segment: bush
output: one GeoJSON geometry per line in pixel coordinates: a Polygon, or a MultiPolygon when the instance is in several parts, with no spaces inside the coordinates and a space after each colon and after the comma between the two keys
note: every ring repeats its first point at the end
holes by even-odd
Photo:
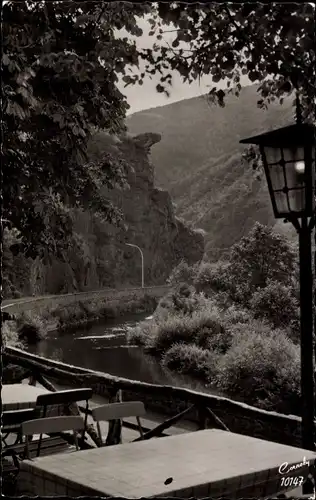
{"type": "Polygon", "coordinates": [[[184,374],[189,374],[192,376],[206,380],[210,378],[216,370],[216,365],[218,358],[216,354],[195,345],[188,345],[181,343],[176,343],[168,350],[167,350],[162,359],[162,365],[168,369],[175,370],[184,374]]]}
{"type": "Polygon", "coordinates": [[[200,266],[198,270],[194,281],[194,285],[197,292],[202,292],[208,296],[212,296],[218,292],[224,292],[230,290],[231,284],[229,277],[229,270],[230,264],[227,262],[222,262],[220,261],[216,263],[203,262],[200,266]]]}
{"type": "Polygon", "coordinates": [[[4,347],[8,346],[12,347],[21,348],[23,347],[23,343],[19,340],[18,329],[16,321],[4,321],[1,330],[2,335],[2,339],[4,347]]]}
{"type": "Polygon", "coordinates": [[[17,331],[19,340],[31,345],[43,340],[46,336],[47,331],[46,331],[44,323],[40,317],[31,313],[24,313],[17,317],[17,331]]]}
{"type": "Polygon", "coordinates": [[[216,382],[220,389],[230,395],[240,397],[249,404],[280,412],[289,413],[296,412],[300,405],[300,361],[299,350],[282,330],[270,331],[267,325],[253,322],[252,329],[247,327],[247,331],[236,328],[232,346],[220,360],[218,364],[218,371],[216,382]]]}
{"type": "Polygon", "coordinates": [[[166,352],[173,344],[181,342],[186,343],[194,343],[195,333],[192,322],[192,318],[185,316],[170,316],[168,317],[154,326],[154,331],[150,338],[150,341],[147,346],[153,351],[160,355],[166,352]]]}
{"type": "Polygon", "coordinates": [[[126,334],[127,342],[128,344],[132,344],[140,346],[146,346],[147,343],[148,345],[152,334],[153,325],[146,325],[144,320],[144,322],[140,323],[137,327],[129,329],[126,334]]]}
{"type": "Polygon", "coordinates": [[[284,285],[275,281],[268,281],[267,286],[256,291],[250,301],[250,306],[256,318],[263,318],[271,322],[275,328],[288,326],[298,324],[299,320],[299,302],[295,296],[292,287],[284,285]]]}
{"type": "MultiPolygon", "coordinates": [[[[208,306],[195,313],[190,316],[185,315],[177,316],[172,314],[156,320],[151,326],[147,326],[147,346],[151,351],[161,355],[167,351],[174,343],[194,344],[203,349],[211,349],[220,352],[225,352],[231,344],[231,335],[225,329],[223,325],[222,312],[213,301],[209,301],[208,306]]],[[[139,327],[143,330],[143,324],[139,327]]]]}
{"type": "Polygon", "coordinates": [[[257,288],[265,288],[270,278],[287,285],[293,280],[293,276],[297,265],[297,255],[294,248],[288,243],[287,239],[276,232],[270,227],[261,224],[257,222],[247,236],[244,237],[232,247],[229,260],[231,264],[235,279],[238,283],[247,282],[252,291],[257,288]]]}
{"type": "Polygon", "coordinates": [[[247,324],[253,321],[253,317],[250,311],[246,309],[240,308],[234,304],[228,308],[225,312],[224,317],[225,325],[234,325],[238,323],[245,324],[247,324]]]}
{"type": "Polygon", "coordinates": [[[224,334],[224,329],[222,324],[222,320],[219,309],[211,303],[209,308],[208,308],[196,313],[193,317],[192,326],[195,332],[194,338],[194,342],[199,346],[203,348],[210,348],[211,343],[211,339],[213,339],[224,334]]]}
{"type": "Polygon", "coordinates": [[[208,301],[204,295],[195,292],[194,288],[184,284],[171,291],[164,297],[160,301],[157,308],[154,313],[154,318],[158,320],[166,319],[170,314],[173,315],[177,314],[182,315],[190,315],[205,308],[208,304],[208,301]]]}
{"type": "Polygon", "coordinates": [[[189,284],[193,284],[194,279],[197,271],[197,266],[189,266],[185,260],[182,260],[172,271],[167,281],[167,283],[173,285],[177,285],[182,283],[189,284]]]}

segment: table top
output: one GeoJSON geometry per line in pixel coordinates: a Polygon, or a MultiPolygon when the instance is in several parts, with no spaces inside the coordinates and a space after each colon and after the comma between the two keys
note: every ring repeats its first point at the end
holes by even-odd
{"type": "Polygon", "coordinates": [[[49,391],[43,388],[26,384],[6,384],[2,386],[1,393],[2,407],[3,411],[31,408],[35,407],[36,400],[39,395],[43,394],[47,394],[49,391]]]}
{"type": "MultiPolygon", "coordinates": [[[[117,496],[131,498],[162,496],[179,494],[183,497],[206,497],[216,493],[225,493],[242,489],[273,480],[279,485],[281,479],[279,468],[283,463],[296,464],[310,460],[310,466],[315,462],[316,454],[309,451],[215,429],[172,436],[71,453],[39,458],[32,461],[22,461],[21,470],[32,472],[34,478],[41,478],[58,482],[64,482],[84,494],[88,492],[101,496],[117,496]]],[[[294,471],[296,475],[309,474],[306,464],[294,471]]]]}

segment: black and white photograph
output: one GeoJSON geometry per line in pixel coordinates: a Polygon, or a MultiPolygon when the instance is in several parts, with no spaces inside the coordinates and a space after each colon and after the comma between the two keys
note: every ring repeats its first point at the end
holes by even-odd
{"type": "Polygon", "coordinates": [[[3,0],[1,4],[1,309],[2,324],[1,429],[1,494],[8,497],[171,498],[193,499],[292,498],[316,499],[316,339],[316,11],[314,2],[164,2],[85,0],[3,0]]]}

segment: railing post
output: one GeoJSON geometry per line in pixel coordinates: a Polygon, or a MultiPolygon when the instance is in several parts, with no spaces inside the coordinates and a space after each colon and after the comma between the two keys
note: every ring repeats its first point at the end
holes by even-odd
{"type": "MultiPolygon", "coordinates": [[[[122,424],[121,420],[110,420],[109,425],[108,432],[106,440],[106,446],[118,444],[121,444],[122,440],[122,424]]],[[[115,388],[113,389],[109,389],[109,393],[110,395],[109,399],[109,403],[122,402],[122,390],[115,388]]]]}
{"type": "Polygon", "coordinates": [[[198,406],[197,409],[198,426],[198,430],[203,430],[207,429],[208,418],[205,407],[203,406],[198,406]]]}
{"type": "Polygon", "coordinates": [[[35,386],[36,386],[36,376],[32,373],[29,377],[29,381],[28,385],[35,386]]]}

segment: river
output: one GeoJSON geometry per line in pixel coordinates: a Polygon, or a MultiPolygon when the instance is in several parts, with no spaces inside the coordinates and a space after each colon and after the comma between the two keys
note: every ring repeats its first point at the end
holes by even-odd
{"type": "Polygon", "coordinates": [[[42,356],[78,366],[126,378],[155,384],[170,385],[189,388],[214,394],[214,390],[208,389],[204,384],[182,375],[163,369],[157,360],[151,356],[145,354],[140,347],[127,345],[126,332],[148,316],[148,314],[131,314],[115,319],[110,319],[105,323],[92,325],[67,332],[50,332],[47,337],[35,346],[29,346],[29,351],[42,356]]]}

